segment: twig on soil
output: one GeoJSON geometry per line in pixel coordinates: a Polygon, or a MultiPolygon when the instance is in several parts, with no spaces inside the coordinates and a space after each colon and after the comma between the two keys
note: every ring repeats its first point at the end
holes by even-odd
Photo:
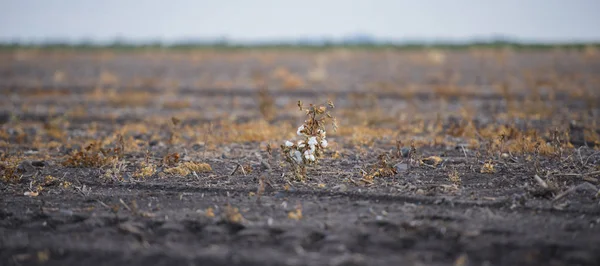
{"type": "Polygon", "coordinates": [[[594,171],[590,172],[581,174],[577,173],[560,173],[557,175],[564,176],[570,176],[579,177],[583,180],[594,183],[598,183],[599,181],[595,178],[590,176],[592,176],[598,174],[600,174],[600,171],[594,171]]]}
{"type": "Polygon", "coordinates": [[[464,145],[460,145],[464,154],[465,158],[468,158],[466,151],[464,147],[464,145]]]}
{"type": "Polygon", "coordinates": [[[130,222],[124,222],[126,223],[122,223],[117,226],[118,229],[124,232],[132,234],[135,237],[140,241],[143,241],[144,239],[144,234],[142,230],[140,229],[134,224],[130,222]]]}
{"type": "Polygon", "coordinates": [[[583,157],[582,159],[581,152],[581,148],[585,147],[583,146],[582,146],[578,148],[577,151],[578,155],[580,160],[581,166],[584,166],[583,157]]]}
{"type": "Polygon", "coordinates": [[[103,202],[99,200],[96,201],[104,207],[110,210],[112,209],[112,208],[103,202]]]}
{"type": "Polygon", "coordinates": [[[572,187],[556,196],[552,201],[553,203],[563,198],[569,194],[575,191],[580,189],[584,189],[591,190],[595,192],[598,192],[598,188],[592,184],[588,182],[584,182],[576,186],[572,186],[572,187]]]}
{"type": "Polygon", "coordinates": [[[429,167],[433,169],[436,169],[436,167],[432,165],[426,164],[422,164],[429,167]]]}
{"type": "Polygon", "coordinates": [[[361,168],[358,169],[362,172],[363,176],[365,176],[369,174],[364,170],[361,168]]]}
{"type": "Polygon", "coordinates": [[[238,165],[242,172],[244,176],[246,176],[246,172],[244,168],[241,164],[238,163],[238,165]]]}
{"type": "Polygon", "coordinates": [[[265,190],[264,176],[261,176],[259,180],[259,183],[256,194],[256,202],[259,203],[260,203],[260,199],[265,190]]]}
{"type": "Polygon", "coordinates": [[[366,183],[370,185],[374,184],[374,182],[370,180],[363,178],[359,181],[366,183]]]}
{"type": "Polygon", "coordinates": [[[237,171],[240,166],[239,164],[236,164],[236,166],[232,172],[231,171],[230,176],[233,176],[237,171]]]}
{"type": "Polygon", "coordinates": [[[73,186],[76,190],[76,191],[80,193],[84,198],[88,196],[91,191],[91,189],[84,184],[82,185],[77,181],[80,185],[81,186],[73,186]]]}
{"type": "Polygon", "coordinates": [[[600,171],[595,171],[587,173],[584,175],[593,175],[600,174],[600,171]]]}
{"type": "Polygon", "coordinates": [[[514,163],[519,163],[519,161],[513,156],[511,156],[513,155],[509,153],[510,156],[510,160],[514,163]]]}
{"type": "Polygon", "coordinates": [[[121,199],[119,199],[119,201],[128,211],[133,212],[131,208],[121,199]]]}
{"type": "Polygon", "coordinates": [[[351,178],[348,178],[348,180],[352,183],[357,186],[360,185],[358,182],[351,178]]]}
{"type": "Polygon", "coordinates": [[[596,152],[588,156],[585,161],[585,164],[587,164],[589,159],[594,156],[599,155],[600,155],[600,151],[598,152],[596,152]]]}
{"type": "Polygon", "coordinates": [[[236,163],[236,167],[235,168],[231,173],[230,175],[232,176],[233,175],[239,170],[237,169],[241,169],[241,170],[244,176],[246,176],[246,173],[243,166],[239,163],[236,163]]]}
{"type": "Polygon", "coordinates": [[[549,186],[548,185],[546,182],[547,181],[542,180],[538,175],[534,175],[534,178],[542,188],[547,189],[548,189],[549,186]]]}

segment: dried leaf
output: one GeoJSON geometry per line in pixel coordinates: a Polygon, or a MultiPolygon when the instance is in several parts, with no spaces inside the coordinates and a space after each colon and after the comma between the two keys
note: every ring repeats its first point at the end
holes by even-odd
{"type": "Polygon", "coordinates": [[[215,216],[213,208],[210,207],[206,209],[204,213],[205,215],[206,216],[210,218],[216,217],[215,216]]]}
{"type": "Polygon", "coordinates": [[[227,221],[234,223],[242,223],[244,219],[244,217],[239,213],[239,209],[231,206],[232,205],[227,205],[225,209],[224,218],[227,221]]]}
{"type": "Polygon", "coordinates": [[[295,210],[288,213],[288,217],[289,219],[298,220],[302,219],[303,215],[302,214],[302,206],[298,204],[295,210]]]}
{"type": "Polygon", "coordinates": [[[436,156],[429,156],[429,157],[422,159],[422,163],[429,165],[436,166],[444,160],[440,157],[436,156]]]}

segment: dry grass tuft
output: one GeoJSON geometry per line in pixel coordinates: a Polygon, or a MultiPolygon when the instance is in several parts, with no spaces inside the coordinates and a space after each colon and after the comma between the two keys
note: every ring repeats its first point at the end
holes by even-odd
{"type": "Polygon", "coordinates": [[[363,172],[363,176],[361,180],[363,183],[370,184],[374,183],[375,178],[380,177],[387,177],[394,176],[397,172],[393,165],[389,160],[389,156],[386,154],[382,154],[378,156],[378,163],[372,166],[370,171],[367,173],[363,172]]]}
{"type": "Polygon", "coordinates": [[[207,217],[211,218],[215,217],[214,211],[212,207],[207,208],[204,212],[204,215],[207,217]]]}
{"type": "Polygon", "coordinates": [[[169,168],[164,170],[165,173],[170,174],[184,176],[186,176],[192,173],[200,173],[211,172],[212,168],[209,164],[205,163],[191,162],[184,162],[175,167],[169,168]]]}
{"type": "Polygon", "coordinates": [[[459,185],[460,185],[462,181],[457,170],[453,169],[448,175],[448,180],[454,184],[459,185]]]}
{"type": "Polygon", "coordinates": [[[490,161],[486,161],[481,168],[480,172],[486,174],[491,174],[495,173],[495,166],[491,160],[490,161]]]}
{"type": "Polygon", "coordinates": [[[225,208],[223,215],[223,219],[231,223],[242,223],[244,220],[244,218],[237,207],[232,207],[229,203],[225,208]]]}
{"type": "Polygon", "coordinates": [[[3,158],[0,162],[1,181],[5,183],[18,183],[21,179],[21,175],[19,174],[17,169],[19,164],[17,160],[5,158],[3,158]]]}
{"type": "Polygon", "coordinates": [[[98,142],[94,142],[77,151],[73,152],[62,162],[63,166],[70,167],[76,167],[81,168],[90,167],[94,167],[98,168],[114,164],[118,161],[120,151],[116,148],[110,149],[106,149],[102,148],[98,142]]]}
{"type": "Polygon", "coordinates": [[[288,212],[288,218],[294,220],[301,220],[303,217],[302,210],[302,206],[299,204],[298,204],[295,209],[296,210],[288,212]]]}
{"type": "Polygon", "coordinates": [[[141,164],[139,169],[134,175],[135,178],[144,179],[149,177],[155,174],[156,172],[156,166],[152,164],[144,162],[144,163],[141,164]]]}

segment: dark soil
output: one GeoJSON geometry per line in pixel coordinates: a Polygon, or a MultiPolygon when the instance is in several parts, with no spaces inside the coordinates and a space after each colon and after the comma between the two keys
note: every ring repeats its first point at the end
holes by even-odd
{"type": "MultiPolygon", "coordinates": [[[[236,125],[261,119],[254,82],[245,82],[254,70],[269,75],[278,65],[305,76],[317,54],[284,52],[263,55],[251,53],[199,54],[199,59],[187,54],[131,54],[61,53],[3,52],[0,66],[2,99],[3,157],[20,157],[18,171],[20,181],[0,183],[0,265],[596,265],[600,265],[600,212],[599,183],[600,155],[583,130],[598,131],[599,101],[594,102],[600,68],[600,59],[575,52],[513,52],[501,66],[493,58],[466,52],[448,52],[442,65],[429,63],[421,52],[365,52],[330,54],[327,80],[288,90],[275,81],[270,88],[278,111],[270,125],[297,125],[303,120],[295,105],[296,101],[321,102],[333,97],[340,126],[365,125],[376,130],[365,145],[352,134],[331,135],[332,147],[317,167],[309,169],[307,181],[295,183],[276,148],[271,158],[264,148],[269,141],[275,148],[295,132],[274,139],[236,140],[212,145],[185,138],[172,147],[167,144],[168,126],[151,123],[155,117],[181,116],[182,126],[198,127],[219,121],[228,120],[236,125]],[[409,115],[429,123],[442,113],[444,131],[452,126],[459,108],[469,105],[477,125],[509,123],[499,114],[507,110],[506,97],[487,85],[506,81],[512,84],[511,96],[525,103],[530,92],[526,78],[508,78],[526,72],[536,80],[553,80],[541,86],[539,97],[554,104],[553,115],[510,120],[513,126],[539,130],[558,129],[571,133],[565,143],[574,145],[559,155],[511,154],[507,157],[487,153],[484,146],[469,149],[467,136],[446,137],[443,143],[416,147],[419,159],[435,154],[445,160],[438,165],[413,164],[392,176],[378,177],[370,184],[361,181],[362,171],[369,172],[381,154],[387,154],[392,164],[410,162],[397,154],[394,136],[376,134],[408,127],[399,116],[412,105],[409,115]],[[61,164],[69,153],[83,146],[86,140],[105,137],[132,123],[148,123],[149,130],[132,137],[145,143],[143,149],[124,154],[125,168],[113,178],[106,178],[107,167],[72,168],[61,164]],[[167,150],[179,152],[183,161],[201,161],[211,164],[213,172],[184,176],[161,174],[160,161],[167,150]],[[111,104],[106,95],[86,99],[99,86],[123,91],[148,92],[157,96],[141,103],[111,104]],[[144,179],[134,179],[138,163],[144,160],[146,146],[160,173],[144,179]],[[63,139],[44,135],[50,123],[66,114],[63,139]],[[438,86],[449,81],[466,90],[446,97],[441,108],[438,86]],[[24,196],[24,192],[32,190],[49,174],[59,181],[45,184],[37,197],[24,196]],[[116,84],[96,84],[102,70],[118,76],[116,84]],[[590,89],[584,98],[571,95],[569,87],[576,83],[590,89]],[[163,100],[190,100],[185,107],[170,107],[159,103],[163,100]],[[481,165],[489,159],[495,163],[494,173],[481,173],[481,165]],[[228,206],[240,210],[241,222],[226,216],[228,206]],[[403,90],[412,84],[422,84],[409,100],[403,90]],[[448,181],[448,174],[454,170],[461,178],[459,185],[448,181]],[[298,221],[287,216],[301,206],[302,216],[298,221]],[[247,165],[249,172],[233,171],[237,164],[247,165]],[[537,174],[550,185],[545,188],[533,178],[537,174]],[[551,96],[544,86],[563,88],[551,96]],[[228,88],[219,88],[218,80],[232,81],[228,88]],[[366,84],[378,82],[394,88],[371,87],[366,84]],[[14,128],[23,128],[26,137],[19,139],[14,128]],[[36,145],[56,141],[57,147],[49,148],[36,145]],[[259,192],[260,178],[267,183],[264,193],[259,192]],[[135,83],[137,76],[155,80],[135,83]],[[57,70],[66,72],[67,78],[56,77],[57,70]],[[374,112],[353,116],[360,111],[374,112]]],[[[405,134],[419,140],[421,133],[405,134]]]]}

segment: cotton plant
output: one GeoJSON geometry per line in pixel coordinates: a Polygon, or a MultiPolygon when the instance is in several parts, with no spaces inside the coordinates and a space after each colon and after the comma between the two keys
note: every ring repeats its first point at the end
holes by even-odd
{"type": "Polygon", "coordinates": [[[324,150],[328,145],[326,138],[326,131],[319,129],[317,136],[308,135],[304,132],[305,126],[303,125],[298,128],[297,135],[304,138],[296,143],[289,141],[285,141],[285,147],[289,149],[289,155],[296,163],[301,164],[307,164],[316,163],[317,158],[321,156],[323,148],[324,150]]]}
{"type": "Polygon", "coordinates": [[[327,120],[331,121],[334,130],[338,129],[334,117],[328,112],[328,108],[334,108],[333,102],[328,101],[327,105],[321,105],[317,106],[310,104],[307,108],[303,106],[300,100],[297,104],[301,111],[306,111],[307,118],[302,125],[299,126],[296,133],[300,140],[294,141],[287,140],[281,147],[286,160],[292,167],[296,179],[301,181],[305,179],[306,175],[306,166],[316,165],[319,159],[324,155],[324,151],[328,146],[328,142],[326,138],[327,133],[325,127],[327,120]]]}

